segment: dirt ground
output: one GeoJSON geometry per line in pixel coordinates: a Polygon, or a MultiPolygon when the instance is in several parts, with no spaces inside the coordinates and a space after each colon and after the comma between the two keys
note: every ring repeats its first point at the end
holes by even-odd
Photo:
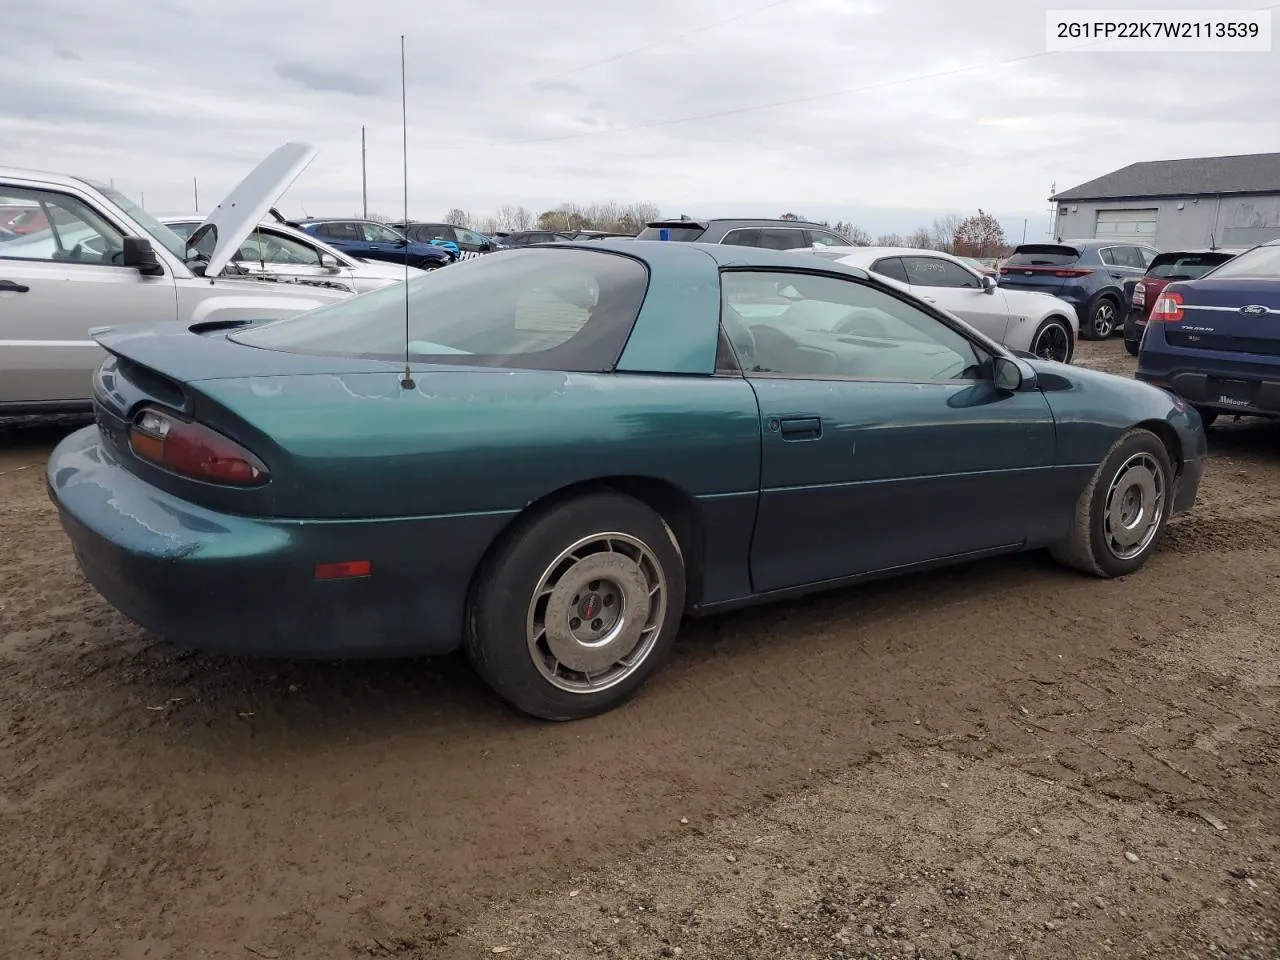
{"type": "MultiPolygon", "coordinates": [[[[1060,570],[1041,555],[1020,556],[685,625],[674,658],[626,708],[569,726],[534,723],[506,710],[457,662],[261,663],[174,651],[116,614],[80,579],[44,489],[42,461],[65,428],[0,427],[0,956],[25,960],[101,958],[509,958],[1280,957],[1280,499],[1280,429],[1240,422],[1211,430],[1212,460],[1195,513],[1173,522],[1163,548],[1138,575],[1107,583],[1060,570]]],[[[1082,345],[1081,362],[1127,374],[1133,365],[1118,342],[1082,345]]]]}

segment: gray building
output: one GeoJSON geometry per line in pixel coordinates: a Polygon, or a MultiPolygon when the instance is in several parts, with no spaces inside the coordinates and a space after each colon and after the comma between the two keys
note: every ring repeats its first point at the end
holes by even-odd
{"type": "Polygon", "coordinates": [[[1104,238],[1144,243],[1163,250],[1216,246],[1249,246],[1280,237],[1280,153],[1139,162],[1052,196],[1055,207],[1053,235],[1059,239],[1104,238]]]}

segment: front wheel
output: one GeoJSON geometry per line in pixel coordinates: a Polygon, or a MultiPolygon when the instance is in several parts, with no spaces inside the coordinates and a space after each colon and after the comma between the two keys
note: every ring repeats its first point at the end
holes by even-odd
{"type": "Polygon", "coordinates": [[[429,271],[439,269],[443,264],[436,260],[428,260],[419,264],[418,269],[425,271],[429,271]]]}
{"type": "Polygon", "coordinates": [[[1117,316],[1117,308],[1114,301],[1104,297],[1098,301],[1089,312],[1087,320],[1081,324],[1080,334],[1082,338],[1092,340],[1105,340],[1110,337],[1116,328],[1117,316]]]}
{"type": "Polygon", "coordinates": [[[547,720],[570,720],[598,714],[621,704],[641,686],[669,651],[681,620],[685,595],[685,571],[679,544],[664,519],[644,504],[620,493],[602,492],[582,496],[522,522],[478,573],[470,600],[465,648],[476,671],[504,699],[524,712],[547,720]]]}
{"type": "Polygon", "coordinates": [[[1041,359],[1063,363],[1070,363],[1074,350],[1074,340],[1070,326],[1065,320],[1059,317],[1048,317],[1038,328],[1032,339],[1029,351],[1041,359]]]}
{"type": "Polygon", "coordinates": [[[1106,579],[1132,573],[1144,564],[1161,539],[1171,506],[1173,470],[1168,452],[1159,438],[1149,430],[1137,428],[1127,432],[1112,448],[1077,501],[1074,520],[1067,538],[1049,550],[1060,563],[1106,579]]]}

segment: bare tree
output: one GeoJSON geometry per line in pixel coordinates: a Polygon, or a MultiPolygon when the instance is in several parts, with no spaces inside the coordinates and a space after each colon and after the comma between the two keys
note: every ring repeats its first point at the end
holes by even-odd
{"type": "Polygon", "coordinates": [[[497,229],[509,231],[521,231],[530,229],[534,225],[535,219],[531,211],[522,206],[503,205],[497,211],[496,218],[498,225],[497,229]]]}
{"type": "Polygon", "coordinates": [[[1002,226],[994,216],[979,209],[977,214],[964,219],[957,229],[955,237],[955,254],[980,258],[998,256],[1005,247],[1006,242],[1002,226]]]}
{"type": "Polygon", "coordinates": [[[361,212],[353,215],[358,219],[366,219],[384,224],[388,224],[392,222],[396,219],[376,212],[371,212],[365,218],[361,212]]]}
{"type": "Polygon", "coordinates": [[[950,214],[940,218],[935,218],[931,231],[933,249],[949,253],[955,253],[955,240],[957,231],[964,219],[957,214],[950,214]]]}
{"type": "Polygon", "coordinates": [[[797,221],[806,220],[808,218],[791,212],[787,212],[782,214],[778,219],[790,221],[797,221]]]}
{"type": "Polygon", "coordinates": [[[907,245],[902,236],[896,233],[880,234],[876,239],[875,246],[886,247],[903,247],[907,245]]]}
{"type": "Polygon", "coordinates": [[[922,227],[917,227],[907,240],[906,245],[913,248],[920,249],[933,249],[933,234],[928,228],[922,227]]]}
{"type": "Polygon", "coordinates": [[[460,208],[451,208],[445,215],[444,222],[451,225],[466,228],[470,228],[472,218],[470,214],[460,208]]]}

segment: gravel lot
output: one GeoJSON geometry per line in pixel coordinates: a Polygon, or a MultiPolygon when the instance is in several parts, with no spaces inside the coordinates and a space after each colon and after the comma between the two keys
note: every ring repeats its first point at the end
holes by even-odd
{"type": "MultiPolygon", "coordinates": [[[[341,663],[252,662],[172,651],[115,613],[81,581],[44,489],[42,461],[66,427],[0,426],[0,956],[18,958],[109,958],[594,957],[1047,957],[1280,957],[1280,619],[1280,429],[1230,422],[1210,432],[1213,456],[1196,512],[1173,523],[1161,552],[1136,576],[1106,583],[1062,571],[1041,555],[1014,557],[686,625],[671,664],[626,708],[588,722],[545,726],[511,714],[456,661],[341,663]]],[[[1119,341],[1081,346],[1080,362],[1128,374],[1133,365],[1119,341]]]]}

